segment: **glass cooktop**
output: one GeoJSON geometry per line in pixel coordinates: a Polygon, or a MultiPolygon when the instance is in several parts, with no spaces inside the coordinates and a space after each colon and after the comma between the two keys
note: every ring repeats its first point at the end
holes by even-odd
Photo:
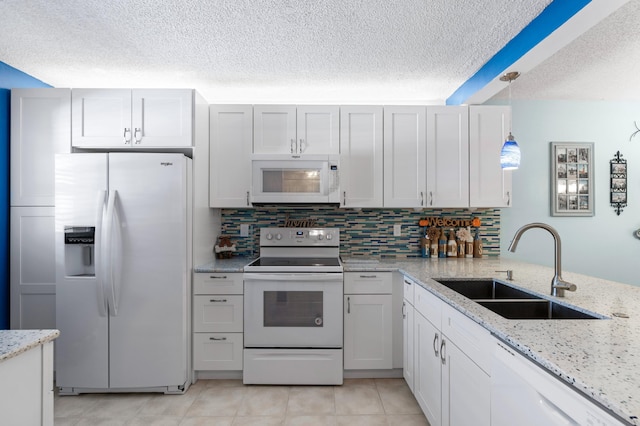
{"type": "Polygon", "coordinates": [[[329,257],[326,258],[316,257],[260,257],[247,266],[254,267],[284,267],[282,268],[291,267],[311,267],[315,268],[320,267],[339,267],[340,263],[338,259],[329,257]]]}

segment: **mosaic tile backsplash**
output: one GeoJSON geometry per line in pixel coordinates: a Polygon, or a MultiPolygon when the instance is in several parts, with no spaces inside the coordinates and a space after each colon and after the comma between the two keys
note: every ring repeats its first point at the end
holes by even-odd
{"type": "MultiPolygon", "coordinates": [[[[479,228],[485,256],[500,256],[500,209],[484,209],[468,210],[436,209],[417,211],[410,209],[344,209],[332,206],[316,206],[289,208],[277,206],[265,206],[252,209],[221,209],[222,230],[221,235],[230,237],[236,245],[236,255],[259,257],[259,227],[279,227],[284,226],[286,219],[297,221],[315,219],[315,227],[340,227],[341,237],[340,252],[342,256],[354,256],[361,255],[381,257],[420,257],[420,239],[423,229],[418,223],[422,218],[435,217],[468,220],[479,217],[481,224],[479,228]],[[249,237],[240,237],[240,224],[249,224],[249,237]],[[398,224],[402,225],[402,236],[393,236],[394,226],[398,224]]],[[[471,232],[475,235],[474,227],[471,232]]],[[[447,231],[452,228],[448,226],[447,231]]]]}

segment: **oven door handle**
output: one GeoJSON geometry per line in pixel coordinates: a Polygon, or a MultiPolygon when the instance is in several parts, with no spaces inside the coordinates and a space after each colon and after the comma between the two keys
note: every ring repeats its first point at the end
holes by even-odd
{"type": "Polygon", "coordinates": [[[250,280],[255,281],[310,281],[321,281],[326,282],[330,281],[343,282],[343,273],[244,273],[242,278],[246,281],[250,280]]]}

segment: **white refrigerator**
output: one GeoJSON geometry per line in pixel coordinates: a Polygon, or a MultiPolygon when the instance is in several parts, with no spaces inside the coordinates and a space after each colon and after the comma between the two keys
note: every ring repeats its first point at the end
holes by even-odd
{"type": "Polygon", "coordinates": [[[56,323],[61,335],[55,342],[56,385],[62,394],[145,391],[172,393],[182,393],[189,387],[191,366],[190,355],[191,227],[191,159],[177,153],[76,153],[56,155],[55,191],[56,275],[56,323]]]}

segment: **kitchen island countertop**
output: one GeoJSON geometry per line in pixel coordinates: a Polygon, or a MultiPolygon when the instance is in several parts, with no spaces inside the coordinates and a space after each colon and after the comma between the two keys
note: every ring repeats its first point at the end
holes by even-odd
{"type": "Polygon", "coordinates": [[[60,335],[59,330],[0,330],[0,362],[4,361],[10,358],[14,357],[35,347],[53,340],[60,335]]]}
{"type": "MultiPolygon", "coordinates": [[[[479,259],[365,258],[343,258],[344,272],[381,271],[399,271],[415,280],[426,289],[473,320],[566,383],[633,425],[639,425],[640,409],[640,287],[628,285],[570,272],[563,271],[563,279],[577,285],[577,291],[565,293],[564,299],[549,296],[553,268],[512,260],[501,256],[479,259]],[[432,278],[495,278],[534,292],[543,297],[571,305],[606,316],[609,319],[587,320],[512,320],[503,318],[467,298],[436,282],[432,278]],[[513,270],[513,281],[505,281],[505,270],[513,270]]],[[[239,272],[252,259],[234,258],[229,260],[218,260],[200,268],[196,268],[196,272],[239,272]]]]}

